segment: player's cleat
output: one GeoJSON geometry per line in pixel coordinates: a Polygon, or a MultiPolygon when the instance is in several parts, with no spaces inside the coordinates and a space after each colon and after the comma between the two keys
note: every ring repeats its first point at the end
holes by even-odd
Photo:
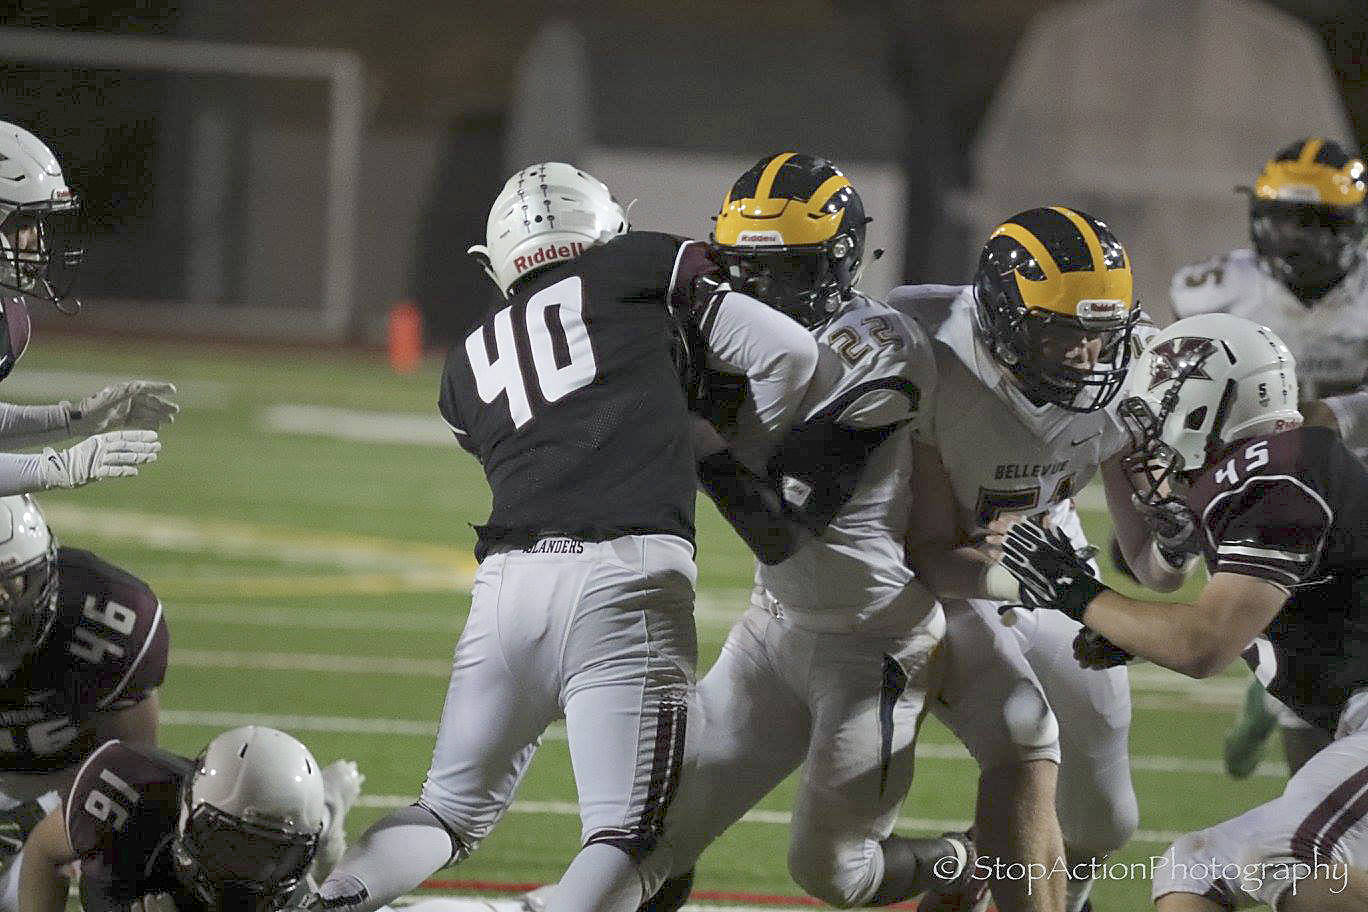
{"type": "Polygon", "coordinates": [[[336,760],[321,771],[324,789],[324,801],[329,813],[329,820],[321,836],[311,871],[316,882],[322,883],[346,850],[345,818],[359,797],[365,778],[359,771],[355,762],[347,760],[336,760]]]}
{"type": "Polygon", "coordinates": [[[1263,687],[1257,682],[1252,682],[1246,693],[1243,705],[1234,725],[1225,737],[1223,754],[1225,768],[1228,774],[1235,778],[1246,778],[1253,772],[1260,760],[1267,740],[1277,725],[1277,716],[1268,708],[1263,687]]]}
{"type": "Polygon", "coordinates": [[[946,883],[927,891],[917,904],[918,912],[985,912],[989,908],[990,898],[987,880],[973,876],[977,869],[977,853],[971,832],[943,834],[943,838],[959,843],[965,851],[964,863],[955,877],[947,879],[946,883]]]}

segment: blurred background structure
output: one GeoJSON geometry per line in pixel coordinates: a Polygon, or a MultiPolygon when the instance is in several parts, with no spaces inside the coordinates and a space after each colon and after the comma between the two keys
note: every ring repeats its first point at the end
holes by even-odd
{"type": "MultiPolygon", "coordinates": [[[[95,235],[80,287],[90,304],[78,328],[374,345],[395,300],[416,300],[432,344],[442,344],[493,293],[463,250],[483,235],[483,216],[507,173],[536,159],[571,159],[610,183],[640,226],[702,237],[730,181],[762,154],[793,147],[830,157],[850,173],[874,217],[871,240],[887,254],[866,272],[865,287],[876,295],[903,281],[966,282],[985,232],[1019,208],[1056,202],[1079,206],[1110,222],[1134,255],[1141,298],[1162,314],[1172,269],[1245,242],[1244,199],[1234,193],[1277,148],[1311,132],[1359,146],[1368,126],[1367,29],[1360,0],[1079,0],[1025,4],[988,0],[701,0],[685,5],[647,0],[416,3],[367,0],[96,2],[29,1],[0,12],[0,72],[7,88],[2,115],[47,139],[85,199],[95,235]]],[[[43,315],[55,329],[67,318],[43,315]]]]}

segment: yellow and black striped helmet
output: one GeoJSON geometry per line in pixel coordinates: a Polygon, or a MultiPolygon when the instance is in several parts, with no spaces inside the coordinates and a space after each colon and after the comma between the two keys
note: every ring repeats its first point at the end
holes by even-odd
{"type": "Polygon", "coordinates": [[[1013,376],[1026,395],[1037,404],[1052,403],[1072,411],[1087,412],[1102,408],[1118,393],[1131,357],[1130,335],[1141,313],[1134,299],[1131,265],[1126,251],[1105,223],[1083,212],[1060,206],[1029,209],[1010,218],[993,231],[983,250],[975,277],[976,331],[997,362],[1013,376]],[[1083,361],[1069,352],[1086,351],[1083,361]]]}
{"type": "Polygon", "coordinates": [[[733,287],[750,294],[812,328],[824,323],[851,292],[864,261],[866,217],[862,201],[847,177],[828,160],[800,153],[785,152],[764,157],[736,180],[722,204],[711,239],[714,255],[728,271],[733,287]]]}
{"type": "Polygon", "coordinates": [[[1313,304],[1344,278],[1360,259],[1368,223],[1368,207],[1364,206],[1368,180],[1363,161],[1347,153],[1338,143],[1314,137],[1298,141],[1278,152],[1264,167],[1250,191],[1250,229],[1255,250],[1274,276],[1307,305],[1313,304]]]}

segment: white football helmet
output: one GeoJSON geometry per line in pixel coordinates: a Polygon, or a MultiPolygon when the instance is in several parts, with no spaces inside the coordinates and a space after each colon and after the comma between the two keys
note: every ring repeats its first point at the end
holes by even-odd
{"type": "Polygon", "coordinates": [[[284,732],[261,726],[245,726],[222,733],[209,743],[183,787],[180,812],[172,847],[177,877],[211,908],[243,907],[259,912],[280,908],[311,865],[326,821],[323,779],[317,762],[306,746],[284,732]]]}
{"type": "Polygon", "coordinates": [[[57,613],[58,579],[55,569],[56,543],[34,499],[28,495],[0,497],[0,677],[8,677],[23,659],[41,646],[50,631],[57,613]]]}
{"type": "Polygon", "coordinates": [[[69,295],[84,251],[78,218],[80,206],[78,195],[66,184],[60,165],[50,149],[33,134],[14,124],[0,121],[0,287],[61,304],[69,295]]]}
{"type": "Polygon", "coordinates": [[[1192,472],[1205,466],[1218,452],[1233,441],[1260,433],[1273,433],[1299,426],[1303,418],[1297,407],[1297,384],[1294,358],[1282,340],[1267,327],[1230,314],[1210,312],[1177,321],[1152,338],[1129,372],[1118,409],[1137,450],[1128,463],[1134,473],[1147,474],[1151,489],[1136,492],[1149,503],[1162,499],[1161,486],[1174,472],[1192,472]]]}
{"type": "Polygon", "coordinates": [[[536,270],[574,258],[591,246],[604,243],[630,229],[626,213],[603,183],[571,164],[548,162],[530,166],[511,177],[495,201],[488,216],[486,244],[471,246],[467,252],[476,258],[506,298],[515,283],[536,270]]]}

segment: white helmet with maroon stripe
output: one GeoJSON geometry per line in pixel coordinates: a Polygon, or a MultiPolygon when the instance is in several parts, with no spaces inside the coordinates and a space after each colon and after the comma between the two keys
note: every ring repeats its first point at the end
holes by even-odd
{"type": "Polygon", "coordinates": [[[1217,452],[1235,440],[1261,433],[1274,433],[1301,425],[1302,416],[1297,407],[1297,384],[1294,359],[1284,342],[1267,327],[1230,314],[1210,313],[1179,320],[1154,336],[1128,373],[1119,410],[1137,450],[1128,463],[1133,471],[1149,475],[1150,490],[1138,492],[1147,500],[1160,497],[1159,488],[1173,472],[1192,472],[1205,466],[1217,452]]]}
{"type": "Polygon", "coordinates": [[[476,258],[504,295],[509,296],[512,286],[535,271],[573,258],[592,245],[604,243],[629,230],[627,214],[604,184],[587,173],[569,164],[550,162],[531,165],[510,177],[488,215],[486,244],[471,246],[467,252],[476,258]]]}

